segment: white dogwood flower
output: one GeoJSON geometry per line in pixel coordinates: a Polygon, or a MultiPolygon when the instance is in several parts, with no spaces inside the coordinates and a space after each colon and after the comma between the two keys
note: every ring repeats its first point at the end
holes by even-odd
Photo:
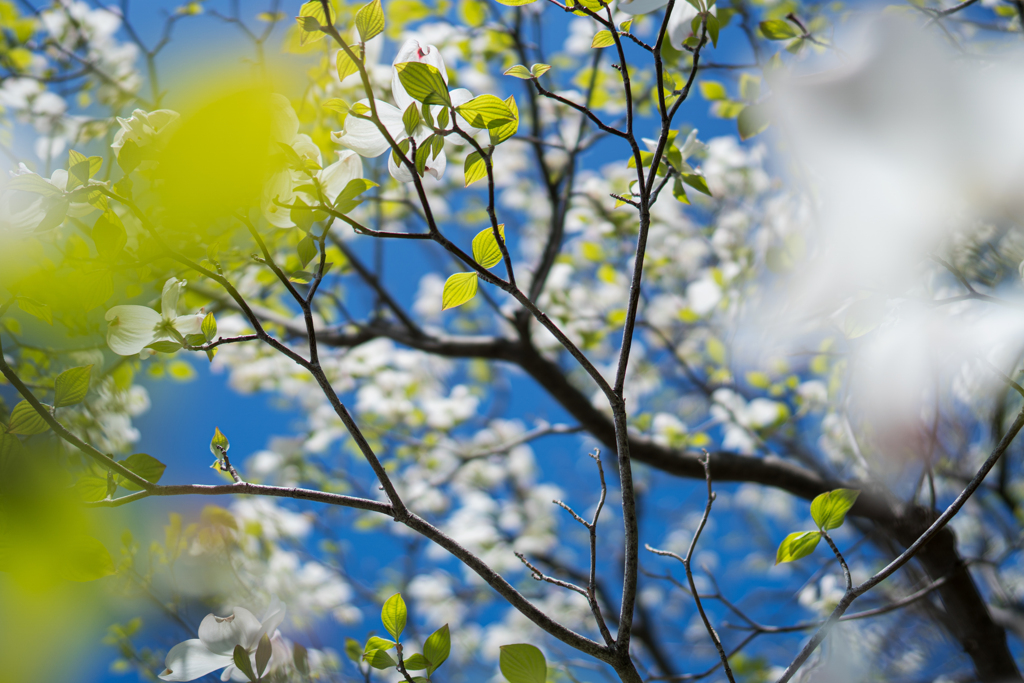
{"type": "MultiPolygon", "coordinates": [[[[298,133],[299,123],[296,113],[286,98],[275,94],[272,98],[273,109],[272,118],[274,145],[286,145],[294,151],[300,161],[311,171],[318,169],[313,175],[321,186],[326,199],[332,203],[350,181],[362,177],[362,164],[360,156],[350,150],[339,151],[339,160],[323,169],[321,151],[308,135],[298,133]]],[[[317,204],[318,200],[311,194],[295,190],[300,186],[311,184],[310,176],[298,168],[286,163],[273,174],[265,186],[261,202],[264,215],[271,224],[280,228],[296,227],[290,216],[290,209],[279,204],[293,205],[298,199],[307,205],[317,204]]],[[[280,154],[282,148],[278,147],[271,152],[280,154]]]]}
{"type": "Polygon", "coordinates": [[[258,619],[249,611],[241,607],[234,607],[229,617],[219,617],[211,613],[204,618],[198,629],[198,638],[185,641],[173,647],[168,653],[165,660],[166,669],[159,675],[160,679],[168,681],[191,681],[223,668],[221,681],[233,680],[242,681],[248,680],[234,665],[233,653],[236,646],[242,645],[252,660],[257,647],[264,634],[270,638],[273,648],[267,671],[270,671],[288,659],[286,646],[280,633],[277,629],[284,619],[285,606],[274,597],[262,621],[258,619]]]}
{"type": "MultiPolygon", "coordinates": [[[[371,158],[376,157],[390,149],[390,145],[383,134],[372,121],[350,115],[345,118],[344,130],[332,133],[333,140],[364,157],[371,158]]],[[[399,78],[398,71],[394,70],[392,76],[392,93],[396,106],[378,99],[374,100],[378,117],[392,139],[398,141],[407,137],[402,117],[406,109],[416,101],[409,95],[399,78]]],[[[424,45],[414,37],[403,43],[392,65],[416,61],[436,67],[447,85],[448,77],[443,59],[438,49],[432,45],[424,45]]],[[[446,167],[446,157],[442,147],[436,157],[427,156],[425,170],[439,180],[446,167]]],[[[395,163],[394,155],[389,155],[389,171],[393,177],[401,182],[410,182],[414,179],[408,168],[395,163]]],[[[452,106],[456,107],[472,99],[472,94],[464,88],[449,91],[452,106]]],[[[420,124],[414,132],[412,137],[418,146],[432,135],[432,129],[420,124]]],[[[431,113],[436,117],[443,107],[431,106],[431,113]]],[[[368,107],[369,99],[358,102],[368,107]]],[[[459,126],[467,127],[461,120],[459,126]]]]}
{"type": "MultiPolygon", "coordinates": [[[[11,171],[11,181],[0,194],[0,232],[7,232],[17,234],[30,232],[37,229],[49,210],[57,203],[63,201],[69,178],[68,172],[63,169],[56,169],[48,179],[30,171],[22,162],[17,172],[11,171]]],[[[95,208],[86,202],[73,202],[68,205],[67,215],[78,217],[85,216],[95,208]]]]}
{"type": "Polygon", "coordinates": [[[161,313],[145,306],[135,305],[123,305],[115,306],[108,310],[105,317],[109,324],[107,334],[107,344],[114,353],[123,356],[129,356],[141,352],[148,346],[157,341],[176,338],[176,334],[182,336],[200,333],[203,317],[202,313],[178,316],[177,309],[180,295],[187,281],[170,278],[165,283],[162,294],[161,313]]]}
{"type": "Polygon", "coordinates": [[[164,109],[147,112],[140,109],[135,109],[130,118],[117,117],[117,121],[121,128],[115,135],[111,147],[117,156],[126,141],[130,141],[140,148],[148,146],[162,147],[166,142],[176,123],[179,118],[179,114],[172,110],[164,109]]]}

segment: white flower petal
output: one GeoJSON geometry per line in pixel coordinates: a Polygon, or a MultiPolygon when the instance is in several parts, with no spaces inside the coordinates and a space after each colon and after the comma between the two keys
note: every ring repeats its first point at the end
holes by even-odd
{"type": "Polygon", "coordinates": [[[273,636],[284,619],[286,608],[283,602],[282,602],[274,595],[262,621],[261,630],[257,637],[257,642],[265,635],[273,636]]]}
{"type": "Polygon", "coordinates": [[[273,140],[288,143],[297,135],[299,128],[299,123],[296,113],[287,98],[279,94],[273,94],[270,98],[271,120],[272,129],[271,133],[273,140]]]}
{"type": "Polygon", "coordinates": [[[290,205],[294,200],[292,174],[287,170],[282,170],[272,176],[269,182],[265,185],[261,201],[261,208],[264,215],[270,224],[280,228],[291,228],[296,227],[290,217],[290,209],[278,205],[275,201],[290,205]]]}
{"type": "Polygon", "coordinates": [[[172,277],[166,281],[162,291],[161,313],[164,319],[171,320],[177,316],[177,308],[178,302],[181,292],[187,281],[180,281],[176,278],[172,277]]]}
{"type": "Polygon", "coordinates": [[[315,160],[318,166],[322,166],[322,158],[320,150],[308,135],[302,134],[297,134],[290,142],[290,146],[293,148],[300,158],[304,159],[315,160]]]}
{"type": "Polygon", "coordinates": [[[151,308],[135,305],[119,305],[108,310],[105,317],[109,324],[107,334],[107,344],[114,353],[124,356],[134,355],[156,340],[158,334],[157,330],[163,320],[160,314],[151,308]]]}
{"type": "Polygon", "coordinates": [[[201,314],[191,314],[187,315],[179,316],[174,319],[172,324],[177,331],[184,336],[192,334],[201,334],[202,330],[202,322],[205,317],[201,314]]]}
{"type": "Polygon", "coordinates": [[[191,639],[174,646],[167,655],[165,662],[166,670],[158,676],[164,681],[189,681],[194,680],[231,664],[232,659],[230,656],[213,653],[198,639],[191,639]]]}
{"type": "Polygon", "coordinates": [[[332,203],[351,180],[362,177],[363,170],[360,156],[351,150],[343,150],[338,152],[339,160],[320,171],[319,177],[325,196],[332,203]]]}
{"type": "Polygon", "coordinates": [[[241,645],[247,650],[254,645],[261,628],[259,620],[250,612],[244,608],[235,607],[231,616],[227,617],[218,617],[212,614],[207,615],[202,621],[198,630],[199,637],[203,644],[211,651],[218,654],[231,655],[236,645],[241,645]]]}
{"type": "MultiPolygon", "coordinates": [[[[332,133],[332,140],[366,158],[376,157],[391,148],[386,139],[373,122],[350,115],[346,117],[344,131],[332,133]]],[[[403,128],[401,111],[393,105],[377,100],[376,105],[379,117],[386,129],[394,135],[400,132],[403,128]]],[[[368,100],[361,100],[361,103],[368,105],[368,100]]]]}

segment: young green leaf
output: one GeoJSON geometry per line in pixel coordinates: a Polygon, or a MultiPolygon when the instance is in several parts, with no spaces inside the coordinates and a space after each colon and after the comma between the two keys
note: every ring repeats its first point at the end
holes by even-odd
{"type": "Polygon", "coordinates": [[[798,36],[796,29],[784,20],[768,20],[760,22],[759,27],[762,34],[766,38],[770,40],[784,40],[798,36]]]}
{"type": "Polygon", "coordinates": [[[490,129],[490,134],[491,144],[496,146],[517,133],[519,124],[519,111],[514,96],[510,95],[504,102],[509,111],[512,115],[512,119],[505,123],[496,126],[490,129]]]}
{"type": "MultiPolygon", "coordinates": [[[[120,464],[147,481],[154,484],[158,482],[167,466],[146,453],[136,453],[121,461],[120,464]]],[[[120,476],[117,476],[117,483],[129,491],[141,491],[142,487],[120,476]]]]}
{"type": "Polygon", "coordinates": [[[90,475],[84,475],[76,483],[74,488],[80,499],[85,502],[93,502],[102,500],[108,496],[108,485],[106,479],[90,475]]]}
{"type": "Polygon", "coordinates": [[[48,305],[25,297],[18,297],[17,302],[20,309],[29,314],[51,325],[53,324],[51,308],[48,305]]]}
{"type": "Polygon", "coordinates": [[[422,120],[417,104],[414,102],[409,105],[403,114],[402,118],[405,132],[409,135],[412,135],[422,120]]]}
{"type": "Polygon", "coordinates": [[[469,301],[475,296],[478,286],[477,273],[469,272],[455,273],[446,280],[442,295],[442,311],[459,306],[469,301]]]}
{"type": "Polygon", "coordinates": [[[424,644],[423,655],[429,663],[428,676],[432,675],[435,670],[440,667],[449,656],[451,644],[449,626],[446,624],[429,636],[424,644]]]}
{"type": "MultiPolygon", "coordinates": [[[[343,48],[337,52],[336,63],[337,73],[340,81],[357,72],[359,67],[356,62],[352,60],[343,48]]],[[[362,48],[357,45],[349,47],[355,55],[361,59],[362,53],[362,48]]],[[[330,100],[323,105],[328,106],[335,100],[330,100]]],[[[345,109],[347,112],[347,104],[345,109]]]]}
{"type": "Polygon", "coordinates": [[[404,659],[404,665],[406,669],[411,671],[427,669],[429,666],[429,662],[422,654],[414,653],[404,659]]]}
{"type": "Polygon", "coordinates": [[[257,678],[252,669],[251,662],[249,655],[245,648],[240,645],[235,645],[233,652],[233,661],[235,665],[252,683],[256,683],[257,678]]]}
{"type": "Polygon", "coordinates": [[[782,563],[794,561],[802,558],[812,553],[819,543],[821,536],[820,532],[816,531],[803,531],[789,534],[780,545],[777,551],[776,565],[782,563]]]}
{"type": "Polygon", "coordinates": [[[470,125],[479,129],[489,129],[496,128],[516,118],[504,101],[494,95],[484,94],[473,99],[457,107],[456,111],[463,116],[470,125]]]}
{"type": "MultiPolygon", "coordinates": [[[[492,228],[488,227],[478,233],[474,238],[472,242],[473,258],[482,266],[489,269],[498,263],[503,259],[502,253],[499,245],[494,236],[494,232],[492,228]]],[[[504,241],[504,224],[498,224],[498,230],[502,240],[504,241]]]]}
{"type": "Polygon", "coordinates": [[[91,164],[89,159],[80,153],[74,150],[69,150],[68,177],[66,191],[71,191],[87,183],[91,175],[91,164]]]}
{"type": "Polygon", "coordinates": [[[718,18],[713,14],[706,14],[706,22],[707,32],[711,39],[714,47],[717,48],[717,44],[721,26],[718,18]]]}
{"type": "Polygon", "coordinates": [[[451,106],[451,102],[446,82],[437,68],[423,62],[403,62],[395,65],[395,70],[399,77],[401,83],[412,98],[425,104],[451,106]]]}
{"type": "Polygon", "coordinates": [[[101,258],[112,260],[118,256],[127,243],[127,235],[123,223],[114,211],[109,209],[98,217],[91,232],[98,253],[101,258]]]}
{"type": "MultiPolygon", "coordinates": [[[[293,663],[297,671],[302,675],[308,675],[309,671],[308,658],[308,652],[306,648],[300,644],[295,644],[293,650],[293,663]]],[[[359,662],[358,647],[358,642],[349,637],[346,642],[346,653],[356,662],[359,662]],[[356,644],[356,657],[352,658],[349,646],[349,641],[356,644]]]]}
{"type": "Polygon", "coordinates": [[[542,63],[537,63],[532,66],[530,70],[534,78],[538,78],[549,71],[552,67],[550,65],[542,63]]]}
{"type": "Polygon", "coordinates": [[[225,435],[219,430],[219,427],[215,427],[215,433],[210,443],[210,451],[215,457],[220,458],[229,450],[230,446],[229,441],[225,435]]]}
{"type": "Polygon", "coordinates": [[[181,343],[173,341],[164,340],[158,341],[151,344],[146,347],[160,353],[174,353],[181,349],[182,347],[181,343]]]}
{"type": "Polygon", "coordinates": [[[211,342],[217,337],[217,323],[213,311],[207,313],[202,322],[201,327],[202,336],[207,342],[211,342]]]}
{"type": "Polygon", "coordinates": [[[526,644],[501,645],[500,652],[500,668],[502,673],[510,683],[547,683],[547,667],[545,658],[539,649],[532,645],[526,644]]]}
{"type": "Polygon", "coordinates": [[[260,640],[255,653],[256,671],[258,677],[261,677],[266,670],[272,654],[272,646],[268,635],[264,634],[260,640]]]}
{"type": "Polygon", "coordinates": [[[724,100],[728,98],[727,92],[725,87],[721,82],[706,80],[699,83],[701,94],[706,100],[716,101],[717,100],[724,100]]]}
{"type": "Polygon", "coordinates": [[[123,172],[126,176],[136,169],[143,161],[141,150],[135,142],[131,140],[126,140],[117,155],[117,162],[123,172]]]}
{"type": "Polygon", "coordinates": [[[594,48],[602,48],[610,46],[616,42],[610,30],[601,30],[593,36],[591,47],[594,48]]]}
{"type": "Polygon", "coordinates": [[[843,524],[846,514],[858,498],[860,491],[840,488],[819,495],[811,502],[811,516],[820,529],[827,531],[838,528],[843,524]]]}
{"type": "Polygon", "coordinates": [[[503,75],[511,76],[526,80],[532,79],[534,76],[528,68],[522,65],[514,65],[503,72],[503,75]]]}
{"type": "Polygon", "coordinates": [[[300,46],[319,41],[326,36],[320,29],[320,26],[328,24],[323,5],[319,0],[311,0],[301,6],[299,14],[296,19],[300,29],[300,46]]]}
{"type": "Polygon", "coordinates": [[[396,593],[387,600],[382,607],[381,618],[383,624],[388,632],[393,636],[396,641],[400,639],[401,634],[405,628],[407,616],[407,611],[405,603],[400,593],[396,593]]]}
{"type": "Polygon", "coordinates": [[[738,116],[737,123],[740,136],[742,140],[746,140],[764,131],[770,124],[766,108],[763,104],[751,104],[742,109],[738,116]]]}
{"type": "Polygon", "coordinates": [[[297,244],[297,252],[303,268],[305,268],[308,264],[318,253],[317,242],[308,234],[297,244]]]}
{"type": "Polygon", "coordinates": [[[54,406],[59,407],[77,404],[83,400],[89,390],[92,365],[69,368],[56,377],[54,387],[55,393],[54,406]]]}
{"type": "Polygon", "coordinates": [[[696,174],[684,174],[682,176],[682,181],[691,187],[708,196],[712,196],[710,191],[703,176],[696,174]]]}
{"type": "Polygon", "coordinates": [[[496,0],[501,4],[508,6],[521,6],[525,5],[530,4],[537,0],[496,0]]]}
{"type": "MultiPolygon", "coordinates": [[[[46,431],[50,428],[48,424],[45,420],[35,409],[31,404],[23,400],[16,405],[11,414],[10,421],[7,428],[8,433],[25,436],[29,436],[42,433],[46,431]]],[[[43,404],[44,409],[49,407],[43,404]]]]}
{"type": "Polygon", "coordinates": [[[345,652],[351,661],[358,663],[361,659],[363,651],[358,641],[350,637],[345,640],[345,652]]]}
{"type": "Polygon", "coordinates": [[[363,655],[363,659],[368,662],[371,667],[381,670],[397,666],[397,662],[384,650],[373,650],[363,655]]]}
{"type": "Polygon", "coordinates": [[[84,534],[74,536],[64,541],[61,550],[60,574],[66,580],[78,582],[89,582],[113,574],[116,570],[108,549],[97,539],[84,534]]]}
{"type": "Polygon", "coordinates": [[[380,34],[384,30],[385,24],[385,17],[380,0],[371,0],[373,1],[363,6],[356,14],[356,27],[362,41],[365,42],[380,34]]]}
{"type": "Polygon", "coordinates": [[[464,165],[465,185],[467,187],[472,184],[487,177],[487,173],[486,164],[479,152],[473,152],[466,157],[464,165]]]}
{"type": "Polygon", "coordinates": [[[363,649],[364,654],[368,653],[374,650],[388,650],[397,644],[393,641],[385,639],[375,636],[371,636],[363,649]]]}

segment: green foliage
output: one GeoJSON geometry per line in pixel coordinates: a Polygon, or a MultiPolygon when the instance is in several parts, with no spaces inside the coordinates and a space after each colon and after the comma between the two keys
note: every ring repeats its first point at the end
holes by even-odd
{"type": "Polygon", "coordinates": [[[319,28],[329,23],[322,3],[318,0],[310,0],[301,6],[299,14],[296,19],[300,29],[300,37],[299,42],[300,46],[322,40],[326,35],[319,28]]]}
{"type": "Polygon", "coordinates": [[[791,533],[787,536],[780,545],[777,551],[776,564],[784,563],[798,560],[812,553],[817,546],[821,538],[820,532],[816,531],[803,531],[791,533]]]}
{"type": "MultiPolygon", "coordinates": [[[[503,258],[500,246],[494,236],[494,229],[489,227],[479,232],[474,238],[472,244],[473,257],[481,266],[488,269],[500,262],[503,258]]],[[[498,231],[503,242],[504,240],[504,224],[498,224],[498,231]]]]}
{"type": "Polygon", "coordinates": [[[51,325],[53,322],[52,311],[48,305],[23,296],[17,298],[18,307],[23,311],[51,325]]]}
{"type": "Polygon", "coordinates": [[[500,670],[509,683],[547,683],[547,664],[544,656],[538,648],[529,644],[513,644],[500,647],[500,670]]]}
{"type": "Polygon", "coordinates": [[[56,377],[54,386],[55,394],[54,407],[62,407],[76,404],[84,400],[90,386],[92,365],[69,368],[56,377]]]}
{"type": "Polygon", "coordinates": [[[486,163],[479,152],[473,152],[465,158],[464,166],[465,186],[468,186],[487,177],[487,170],[486,163]]]}
{"type": "Polygon", "coordinates": [[[450,653],[451,644],[449,626],[446,624],[430,635],[424,643],[423,656],[426,660],[428,664],[428,676],[432,675],[447,659],[450,653]]]}
{"type": "Polygon", "coordinates": [[[366,42],[383,32],[385,25],[385,17],[380,0],[373,0],[361,8],[356,15],[356,27],[362,41],[366,42]]]}
{"type": "Polygon", "coordinates": [[[475,98],[456,108],[457,112],[462,115],[471,126],[482,129],[489,129],[496,128],[517,118],[504,101],[493,95],[485,94],[475,98]]]}
{"type": "Polygon", "coordinates": [[[601,30],[594,35],[591,45],[592,48],[604,48],[615,44],[615,39],[610,30],[601,30]]]}
{"type": "Polygon", "coordinates": [[[97,539],[87,535],[76,535],[64,541],[63,553],[64,559],[60,566],[62,577],[70,581],[79,582],[90,582],[115,573],[115,567],[112,559],[106,547],[97,539]]]}
{"type": "Polygon", "coordinates": [[[475,296],[478,288],[478,275],[474,272],[464,272],[451,275],[444,284],[442,295],[442,311],[465,304],[475,296]]]}
{"type": "MultiPolygon", "coordinates": [[[[157,483],[167,466],[146,453],[136,453],[123,460],[119,461],[123,466],[150,483],[157,483]]],[[[126,489],[133,491],[140,491],[143,487],[117,474],[117,483],[126,489]]]]}
{"type": "MultiPolygon", "coordinates": [[[[23,400],[18,403],[13,410],[6,430],[12,434],[27,436],[43,433],[50,429],[46,421],[28,401],[23,400]]],[[[43,405],[45,410],[50,407],[43,405]]]]}
{"type": "Polygon", "coordinates": [[[759,28],[762,35],[769,40],[784,40],[796,37],[798,34],[795,28],[790,24],[783,20],[767,20],[759,23],[759,28]]]}
{"type": "Polygon", "coordinates": [[[767,129],[770,123],[766,106],[762,104],[750,104],[743,108],[738,114],[737,123],[739,132],[741,139],[746,140],[762,132],[767,129]]]}
{"type": "Polygon", "coordinates": [[[252,668],[250,658],[248,653],[242,645],[235,645],[233,652],[233,660],[234,664],[250,681],[254,683],[258,680],[252,668]]]}
{"type": "MultiPolygon", "coordinates": [[[[343,81],[344,79],[358,71],[358,63],[352,59],[344,49],[339,49],[336,56],[336,68],[339,81],[343,81]]],[[[362,59],[362,46],[350,46],[351,51],[358,59],[362,59]]],[[[340,102],[344,104],[341,100],[329,100],[323,104],[326,106],[333,102],[340,102]]],[[[347,105],[345,105],[345,111],[347,111],[347,105]]]]}
{"type": "Polygon", "coordinates": [[[215,433],[210,442],[210,450],[218,459],[223,457],[230,448],[230,444],[227,438],[219,429],[219,427],[215,427],[215,433]]]}
{"type": "Polygon", "coordinates": [[[381,617],[382,622],[386,629],[397,641],[400,637],[406,625],[407,611],[405,603],[400,593],[397,593],[386,600],[382,608],[381,617]]]}
{"type": "Polygon", "coordinates": [[[272,646],[268,635],[264,633],[258,644],[255,655],[256,669],[256,673],[258,677],[262,677],[267,668],[272,654],[272,646]]]}
{"type": "Polygon", "coordinates": [[[820,530],[827,531],[838,528],[843,524],[846,514],[855,503],[861,491],[849,489],[836,489],[815,497],[811,505],[811,515],[820,530]]]}
{"type": "Polygon", "coordinates": [[[422,62],[406,62],[395,65],[395,70],[403,86],[413,99],[424,104],[445,106],[450,108],[451,104],[449,92],[442,76],[436,67],[422,62]]]}
{"type": "Polygon", "coordinates": [[[203,336],[207,342],[212,342],[217,336],[217,323],[213,311],[207,313],[202,322],[201,331],[203,336]]]}

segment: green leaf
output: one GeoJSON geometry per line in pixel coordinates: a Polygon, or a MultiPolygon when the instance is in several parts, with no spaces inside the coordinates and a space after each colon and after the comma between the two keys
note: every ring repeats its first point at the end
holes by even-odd
{"type": "Polygon", "coordinates": [[[18,297],[17,301],[19,309],[51,325],[53,322],[51,309],[48,305],[26,297],[18,297]]]}
{"type": "Polygon", "coordinates": [[[738,115],[737,123],[740,136],[742,140],[746,140],[762,132],[768,128],[770,122],[768,116],[767,108],[762,104],[752,104],[745,107],[738,115]]]}
{"type": "Polygon", "coordinates": [[[511,76],[522,79],[527,80],[534,78],[534,76],[528,68],[522,65],[514,65],[503,72],[503,75],[511,76]]]}
{"type": "Polygon", "coordinates": [[[323,4],[318,0],[312,0],[301,5],[299,14],[296,18],[300,28],[300,46],[319,41],[326,36],[320,29],[319,27],[328,23],[323,4]]]}
{"type": "Polygon", "coordinates": [[[411,671],[427,669],[429,666],[429,661],[421,654],[415,653],[404,659],[404,664],[406,669],[411,671]]]}
{"type": "Polygon", "coordinates": [[[545,658],[539,649],[532,645],[526,644],[513,644],[500,647],[500,668],[502,673],[510,683],[546,683],[547,677],[547,667],[545,658]]]}
{"type": "Polygon", "coordinates": [[[770,40],[784,40],[795,37],[798,35],[794,27],[785,21],[781,20],[768,20],[760,22],[759,27],[762,34],[766,38],[770,40]]]}
{"type": "MultiPolygon", "coordinates": [[[[494,236],[493,228],[489,227],[477,233],[472,242],[473,257],[479,264],[485,268],[491,268],[503,259],[502,253],[499,245],[494,236]]],[[[498,224],[498,230],[503,241],[505,237],[504,232],[504,224],[498,224]]]]}
{"type": "Polygon", "coordinates": [[[700,82],[699,86],[702,96],[707,100],[715,101],[728,99],[726,88],[721,82],[706,80],[700,82]]]}
{"type": "Polygon", "coordinates": [[[382,32],[385,26],[385,16],[381,5],[380,0],[375,0],[363,6],[356,14],[356,27],[363,42],[368,41],[382,32]]]}
{"type": "Polygon", "coordinates": [[[509,122],[516,118],[504,101],[494,95],[484,94],[473,99],[457,107],[456,111],[463,116],[470,125],[479,129],[493,129],[509,122]]]}
{"type": "Polygon", "coordinates": [[[55,407],[62,407],[76,404],[82,401],[89,390],[92,365],[71,368],[59,374],[55,380],[55,396],[54,403],[55,407]]]}
{"type": "Polygon", "coordinates": [[[257,676],[261,677],[266,670],[268,664],[272,654],[272,646],[270,642],[269,636],[265,634],[260,640],[255,653],[256,670],[257,676]]]}
{"type": "Polygon", "coordinates": [[[61,550],[62,560],[60,567],[61,574],[66,580],[78,582],[89,582],[115,573],[115,566],[111,557],[105,546],[98,540],[90,536],[80,535],[63,541],[61,550]]]}
{"type": "Polygon", "coordinates": [[[230,446],[229,441],[225,435],[219,430],[219,427],[215,427],[215,433],[210,443],[210,452],[215,455],[215,457],[220,458],[229,450],[230,446]]]}
{"type": "Polygon", "coordinates": [[[106,479],[90,475],[84,475],[76,483],[74,488],[80,499],[85,502],[93,502],[105,499],[108,494],[108,485],[106,479]]]}
{"type": "Polygon", "coordinates": [[[519,111],[514,96],[509,96],[504,103],[513,117],[510,121],[491,128],[490,131],[491,144],[496,146],[517,133],[519,125],[519,111]]]}
{"type": "Polygon", "coordinates": [[[201,325],[201,331],[204,339],[208,342],[212,342],[217,337],[217,323],[213,313],[211,310],[204,318],[201,325]]]}
{"type": "Polygon", "coordinates": [[[615,39],[610,30],[601,30],[593,36],[591,47],[594,48],[604,48],[615,44],[615,39]]]}
{"type": "Polygon", "coordinates": [[[739,86],[740,97],[747,102],[755,102],[760,96],[760,77],[747,73],[743,73],[740,77],[739,86]]]}
{"type": "Polygon", "coordinates": [[[297,244],[297,250],[299,258],[303,268],[305,268],[311,260],[317,256],[318,252],[317,242],[308,234],[297,244]]]}
{"type": "Polygon", "coordinates": [[[721,26],[718,18],[713,14],[708,13],[706,16],[706,26],[708,35],[710,36],[714,47],[717,48],[717,44],[721,26]]]}
{"type": "Polygon", "coordinates": [[[478,286],[477,273],[471,272],[455,273],[446,280],[442,295],[442,311],[459,306],[469,301],[475,296],[478,286]]]}
{"type": "Polygon", "coordinates": [[[339,113],[345,115],[349,112],[350,108],[349,104],[342,99],[332,98],[322,103],[323,107],[339,113]]]}
{"type": "Polygon", "coordinates": [[[426,104],[446,106],[452,106],[446,82],[437,68],[431,65],[421,62],[405,62],[398,64],[394,67],[402,84],[410,96],[415,100],[426,104]]]}
{"type": "Polygon", "coordinates": [[[466,157],[464,165],[465,187],[487,177],[487,172],[486,165],[479,152],[473,152],[466,157]]]}
{"type": "Polygon", "coordinates": [[[530,4],[537,0],[496,0],[501,4],[508,6],[521,6],[525,5],[530,4]]]}
{"type": "Polygon", "coordinates": [[[158,341],[151,344],[146,347],[160,353],[174,353],[178,351],[182,348],[182,345],[178,342],[166,340],[158,341]]]}
{"type": "MultiPolygon", "coordinates": [[[[12,434],[27,436],[43,433],[50,429],[49,425],[46,421],[32,406],[28,401],[23,400],[16,405],[11,414],[7,430],[12,434]]],[[[44,409],[50,408],[43,403],[44,409]]]]}
{"type": "Polygon", "coordinates": [[[98,217],[92,230],[92,237],[98,253],[101,258],[112,260],[118,256],[124,248],[127,242],[127,235],[123,223],[114,211],[109,209],[98,217]]]}
{"type": "Polygon", "coordinates": [[[386,629],[394,638],[397,642],[406,625],[407,611],[405,603],[400,593],[397,593],[386,600],[382,608],[381,617],[382,622],[386,629]]]}
{"type": "MultiPolygon", "coordinates": [[[[344,49],[338,51],[336,58],[336,66],[339,79],[341,81],[358,71],[358,66],[356,62],[352,60],[344,49]]],[[[353,54],[362,59],[362,47],[357,45],[355,46],[349,46],[353,54]]],[[[325,108],[332,102],[336,101],[332,99],[324,103],[325,108]]],[[[345,110],[347,113],[347,104],[345,110]]]]}
{"type": "Polygon", "coordinates": [[[133,140],[126,140],[117,154],[117,162],[126,176],[137,168],[143,160],[141,150],[133,140]]]}
{"type": "MultiPolygon", "coordinates": [[[[157,483],[167,466],[146,453],[136,453],[123,460],[119,461],[123,466],[150,483],[157,483]]],[[[117,483],[126,489],[132,491],[138,491],[143,490],[141,486],[117,474],[117,483]]]]}
{"type": "Polygon", "coordinates": [[[375,636],[371,636],[367,641],[362,653],[366,654],[374,650],[388,650],[396,645],[395,641],[385,639],[375,636]]]}
{"type": "MultiPolygon", "coordinates": [[[[293,662],[297,671],[304,676],[309,674],[308,653],[306,648],[300,644],[295,644],[293,648],[293,662]]],[[[348,641],[357,642],[353,639],[349,638],[348,641]]],[[[353,661],[358,662],[358,655],[353,661]]],[[[346,643],[346,652],[349,649],[346,643]]]]}
{"type": "Polygon", "coordinates": [[[681,179],[677,176],[673,181],[673,195],[676,200],[684,204],[690,204],[690,203],[681,179]]]}
{"type": "Polygon", "coordinates": [[[712,115],[717,117],[729,119],[738,117],[745,107],[745,103],[728,100],[723,100],[714,102],[712,109],[712,115]]]}
{"type": "Polygon", "coordinates": [[[531,68],[531,74],[535,77],[533,78],[538,78],[549,71],[552,67],[550,65],[542,63],[536,63],[531,68]]]}
{"type": "Polygon", "coordinates": [[[686,174],[682,174],[682,181],[691,187],[709,196],[713,196],[710,191],[703,176],[696,174],[686,174]]]}
{"type": "Polygon", "coordinates": [[[803,531],[789,534],[779,546],[777,553],[776,565],[801,559],[814,551],[820,541],[821,535],[819,531],[803,531]]]}
{"type": "Polygon", "coordinates": [[[402,118],[405,131],[408,135],[412,135],[420,124],[422,120],[417,103],[414,102],[410,104],[403,114],[402,118]]]}
{"type": "Polygon", "coordinates": [[[843,524],[846,514],[858,498],[860,491],[840,488],[818,495],[811,503],[811,516],[820,529],[827,531],[838,528],[843,524]]]}
{"type": "Polygon", "coordinates": [[[423,655],[429,663],[428,676],[430,675],[445,662],[450,653],[450,648],[451,644],[449,626],[446,624],[429,636],[424,644],[423,655]]]}
{"type": "Polygon", "coordinates": [[[381,670],[397,666],[397,662],[384,650],[373,650],[363,655],[363,659],[368,662],[371,667],[381,670]]]}
{"type": "Polygon", "coordinates": [[[89,181],[91,174],[91,164],[88,158],[74,150],[69,150],[68,179],[65,191],[69,192],[85,184],[89,181]]]}
{"type": "Polygon", "coordinates": [[[251,662],[249,655],[245,648],[241,645],[235,645],[233,652],[233,661],[235,665],[251,682],[255,683],[258,679],[252,669],[251,662]]]}
{"type": "Polygon", "coordinates": [[[351,661],[358,663],[360,660],[363,652],[361,647],[358,642],[354,638],[348,637],[345,642],[345,652],[351,661]]]}

